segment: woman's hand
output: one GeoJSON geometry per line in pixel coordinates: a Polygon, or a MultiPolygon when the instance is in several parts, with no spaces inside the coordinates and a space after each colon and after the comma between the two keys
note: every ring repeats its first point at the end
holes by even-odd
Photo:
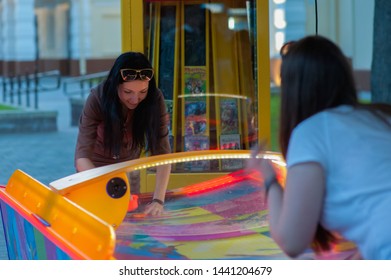
{"type": "Polygon", "coordinates": [[[157,216],[161,215],[163,213],[164,207],[164,201],[169,178],[171,170],[171,165],[161,165],[157,167],[156,172],[156,185],[154,193],[152,202],[148,205],[146,207],[144,212],[146,215],[157,216]]]}
{"type": "Polygon", "coordinates": [[[159,216],[163,213],[164,207],[165,206],[155,201],[152,201],[151,203],[146,206],[144,213],[147,215],[155,216],[159,216]]]}
{"type": "Polygon", "coordinates": [[[75,164],[77,172],[79,172],[95,168],[95,166],[89,158],[78,158],[77,160],[76,158],[75,164]]]}
{"type": "Polygon", "coordinates": [[[252,149],[251,156],[251,157],[247,162],[246,166],[246,170],[250,172],[256,171],[260,173],[265,181],[276,176],[276,172],[274,169],[273,165],[269,159],[261,158],[256,158],[256,157],[259,153],[263,153],[265,150],[265,145],[263,144],[261,145],[256,147],[252,149]]]}

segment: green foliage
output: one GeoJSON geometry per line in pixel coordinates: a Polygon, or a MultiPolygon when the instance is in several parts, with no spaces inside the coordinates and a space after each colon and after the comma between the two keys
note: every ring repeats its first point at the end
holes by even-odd
{"type": "Polygon", "coordinates": [[[13,107],[8,105],[0,104],[0,110],[17,110],[17,108],[13,107]]]}

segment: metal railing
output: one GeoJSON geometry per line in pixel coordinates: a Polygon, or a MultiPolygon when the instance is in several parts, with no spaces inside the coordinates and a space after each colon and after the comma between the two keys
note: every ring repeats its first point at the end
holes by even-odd
{"type": "Polygon", "coordinates": [[[66,95],[70,97],[74,96],[78,96],[82,98],[85,98],[86,94],[88,94],[91,88],[97,85],[102,81],[105,80],[108,74],[108,71],[103,71],[105,72],[101,72],[90,74],[85,75],[73,78],[71,78],[63,82],[63,90],[65,94],[66,95]]]}
{"type": "Polygon", "coordinates": [[[24,75],[20,75],[8,77],[0,77],[0,81],[2,92],[2,102],[14,105],[22,106],[23,103],[26,107],[31,107],[31,95],[33,95],[34,108],[38,109],[39,96],[39,92],[46,91],[52,91],[60,88],[61,82],[61,76],[60,71],[54,70],[50,71],[31,74],[27,73],[24,75]],[[25,101],[23,102],[23,96],[25,97],[25,101]]]}

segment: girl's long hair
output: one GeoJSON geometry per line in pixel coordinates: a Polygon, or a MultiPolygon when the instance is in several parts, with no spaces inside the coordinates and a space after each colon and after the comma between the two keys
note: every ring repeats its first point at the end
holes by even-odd
{"type": "MultiPolygon", "coordinates": [[[[124,119],[122,115],[122,106],[118,94],[118,86],[124,82],[120,73],[120,69],[138,69],[153,68],[144,54],[137,52],[127,52],[120,55],[115,61],[103,86],[103,92],[101,97],[104,117],[104,148],[114,155],[118,155],[121,147],[124,135],[124,119]]],[[[128,128],[132,131],[132,149],[144,149],[153,153],[157,148],[159,138],[166,136],[161,134],[160,129],[161,123],[160,108],[159,104],[155,76],[149,82],[148,92],[146,97],[136,108],[133,115],[132,127],[128,128]]]]}
{"type": "MultiPolygon", "coordinates": [[[[308,36],[301,40],[290,44],[288,50],[284,49],[282,56],[281,77],[281,111],[279,130],[279,141],[282,154],[286,158],[290,138],[293,130],[298,124],[313,115],[326,109],[336,107],[340,105],[350,105],[357,108],[368,110],[383,121],[387,122],[385,115],[391,115],[391,106],[384,104],[360,104],[357,97],[356,88],[351,65],[338,46],[329,40],[321,36],[308,36]]],[[[331,242],[335,241],[335,237],[319,224],[312,247],[317,251],[329,250],[331,242]]]]}

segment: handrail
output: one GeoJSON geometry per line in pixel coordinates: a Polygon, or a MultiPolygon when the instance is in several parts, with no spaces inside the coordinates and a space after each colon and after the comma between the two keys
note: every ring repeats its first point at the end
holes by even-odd
{"type": "Polygon", "coordinates": [[[69,96],[73,96],[78,95],[83,98],[86,92],[87,91],[88,91],[94,86],[98,84],[106,78],[108,74],[108,71],[102,71],[104,72],[99,72],[85,75],[68,79],[67,81],[64,81],[63,86],[63,90],[65,95],[69,96]],[[75,89],[71,90],[70,87],[73,84],[77,84],[79,86],[75,89]],[[87,88],[85,87],[87,84],[87,88]]]}
{"type": "Polygon", "coordinates": [[[14,105],[14,98],[16,94],[17,100],[17,105],[22,105],[22,94],[26,95],[26,106],[30,108],[30,93],[34,93],[34,105],[35,109],[38,109],[38,91],[50,91],[55,90],[60,88],[61,82],[61,74],[59,70],[50,70],[52,71],[29,73],[24,74],[26,75],[20,75],[7,77],[3,77],[0,79],[2,91],[2,101],[7,103],[7,98],[9,98],[9,102],[14,105]],[[54,78],[54,85],[49,86],[42,81],[48,78],[54,78]]]}

